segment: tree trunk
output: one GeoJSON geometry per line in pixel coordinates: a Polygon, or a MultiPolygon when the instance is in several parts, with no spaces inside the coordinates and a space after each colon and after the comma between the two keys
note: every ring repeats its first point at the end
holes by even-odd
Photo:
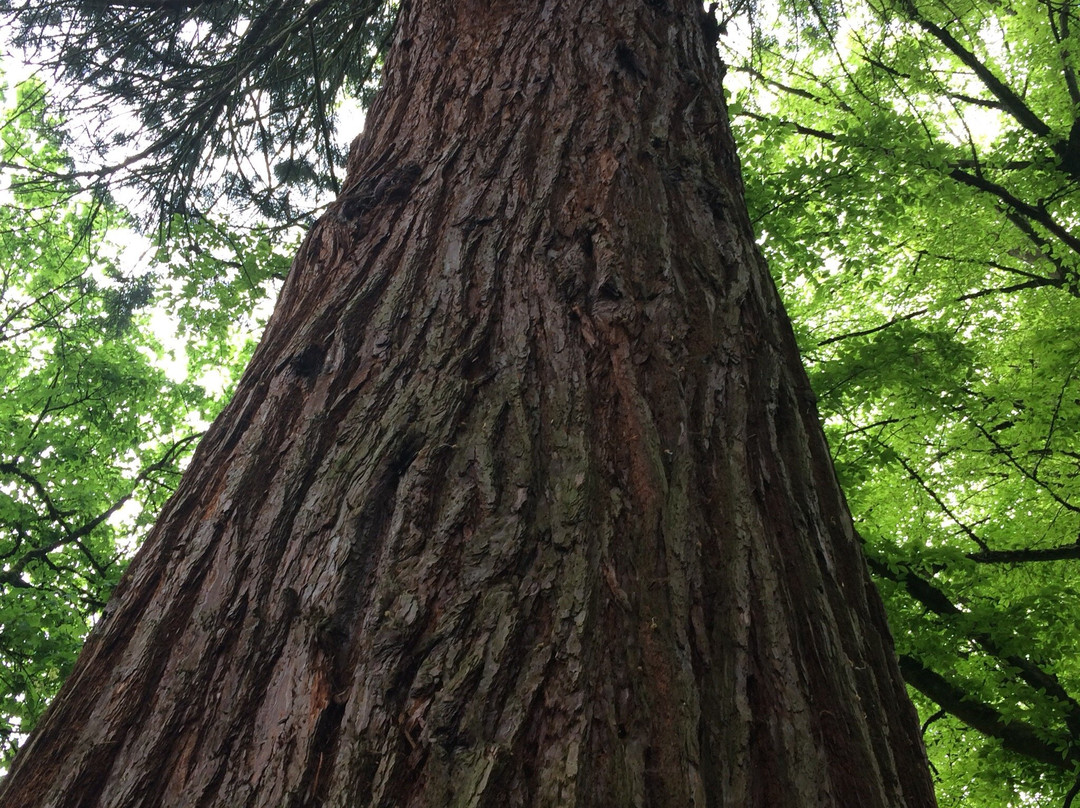
{"type": "Polygon", "coordinates": [[[265,336],[233,399],[202,443],[182,484],[129,571],[61,695],[13,768],[0,798],[4,807],[285,806],[932,806],[934,801],[915,715],[906,697],[877,595],[867,577],[786,317],[753,241],[720,87],[721,68],[694,0],[406,0],[380,97],[351,156],[347,189],[301,247],[265,336]]]}

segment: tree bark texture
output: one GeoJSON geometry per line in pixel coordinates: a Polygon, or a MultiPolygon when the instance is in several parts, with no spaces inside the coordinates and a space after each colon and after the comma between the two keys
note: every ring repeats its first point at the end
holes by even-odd
{"type": "Polygon", "coordinates": [[[381,94],[352,153],[346,190],[303,243],[261,344],[232,401],[211,429],[51,710],[15,765],[0,797],[4,808],[459,806],[933,806],[934,800],[915,715],[906,695],[881,607],[864,567],[788,322],[752,237],[720,86],[721,68],[699,8],[692,0],[413,0],[405,2],[381,94]]]}

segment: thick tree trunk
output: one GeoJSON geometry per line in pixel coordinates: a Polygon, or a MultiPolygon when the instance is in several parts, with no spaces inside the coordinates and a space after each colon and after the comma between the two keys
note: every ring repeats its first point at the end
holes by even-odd
{"type": "Polygon", "coordinates": [[[720,67],[694,0],[414,0],[404,5],[383,92],[352,155],[347,191],[311,232],[289,276],[273,319],[232,403],[216,422],[49,714],[5,782],[2,806],[229,806],[931,806],[934,802],[917,726],[831,464],[789,326],[752,237],[720,89],[720,67]]]}

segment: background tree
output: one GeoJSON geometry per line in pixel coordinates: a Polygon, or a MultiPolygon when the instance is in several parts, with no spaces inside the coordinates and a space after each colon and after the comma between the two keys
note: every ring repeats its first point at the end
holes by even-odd
{"type": "Polygon", "coordinates": [[[310,233],[286,281],[274,315],[233,399],[210,430],[62,690],[9,774],[0,800],[10,804],[154,805],[411,804],[709,804],[933,805],[933,796],[915,721],[835,478],[791,332],[749,227],[719,82],[720,66],[697,4],[578,1],[528,7],[431,1],[404,6],[384,86],[350,162],[343,193],[310,233]]]}
{"type": "Polygon", "coordinates": [[[1076,499],[1080,414],[1078,287],[1080,262],[1078,173],[1077,11],[1074,3],[1036,2],[944,4],[923,1],[805,8],[793,28],[761,30],[744,61],[729,57],[752,82],[735,97],[737,135],[747,167],[748,197],[767,254],[791,308],[844,484],[898,636],[905,678],[917,689],[943,804],[969,805],[1072,804],[1080,740],[1080,661],[1074,633],[1080,504],[1076,499]]]}
{"type": "Polygon", "coordinates": [[[266,290],[252,278],[266,278],[284,260],[269,251],[269,242],[232,234],[218,237],[204,221],[199,237],[203,252],[198,256],[178,245],[176,255],[160,255],[156,267],[138,277],[126,274],[117,232],[125,221],[108,200],[85,193],[71,183],[42,183],[40,176],[70,171],[57,120],[46,116],[44,86],[32,81],[21,83],[0,132],[5,189],[0,218],[0,426],[6,438],[0,447],[0,759],[6,764],[70,669],[94,615],[99,614],[133,550],[178,478],[179,468],[200,435],[203,422],[221,407],[221,390],[210,394],[196,382],[209,370],[236,369],[253,347],[234,338],[237,308],[250,308],[266,290]],[[179,381],[162,371],[163,347],[150,326],[149,303],[167,304],[170,295],[178,299],[171,308],[183,322],[188,380],[179,381]],[[229,249],[245,263],[230,268],[229,249]],[[183,265],[183,277],[170,277],[170,270],[183,265]],[[232,268],[236,277],[231,283],[225,273],[232,268]]]}

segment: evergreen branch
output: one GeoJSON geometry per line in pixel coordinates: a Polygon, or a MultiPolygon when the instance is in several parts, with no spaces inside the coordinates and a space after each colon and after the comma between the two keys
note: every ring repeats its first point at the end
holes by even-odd
{"type": "Polygon", "coordinates": [[[176,11],[186,11],[213,3],[218,0],[92,0],[88,5],[106,8],[116,8],[176,11]]]}
{"type": "Polygon", "coordinates": [[[315,106],[323,139],[328,170],[335,195],[340,194],[340,184],[335,173],[332,147],[330,137],[330,128],[326,113],[325,104],[322,95],[318,56],[316,46],[314,25],[308,25],[312,61],[313,85],[315,96],[315,106]]]}
{"type": "MultiPolygon", "coordinates": [[[[52,0],[63,19],[32,3],[7,8],[7,19],[19,25],[18,41],[36,49],[40,60],[73,88],[66,99],[68,115],[95,114],[100,121],[87,125],[87,137],[98,149],[97,165],[68,170],[54,166],[37,176],[92,187],[127,182],[150,188],[159,223],[167,224],[173,212],[188,213],[191,198],[218,194],[258,204],[264,189],[244,177],[252,153],[271,155],[285,142],[302,152],[327,152],[329,183],[335,182],[328,105],[347,82],[363,85],[380,66],[368,50],[384,46],[384,34],[394,9],[384,0],[365,0],[347,7],[338,0],[273,0],[254,4],[142,0],[52,0]],[[120,123],[114,113],[118,98],[133,109],[141,125],[138,131],[120,123]],[[311,38],[335,43],[329,51],[311,51],[311,38]],[[119,157],[113,135],[131,144],[129,154],[119,157]],[[270,118],[266,131],[257,134],[259,117],[270,118]],[[190,33],[192,24],[208,29],[196,39],[190,33]]],[[[277,217],[289,214],[270,205],[261,205],[263,215],[277,217]]]]}

